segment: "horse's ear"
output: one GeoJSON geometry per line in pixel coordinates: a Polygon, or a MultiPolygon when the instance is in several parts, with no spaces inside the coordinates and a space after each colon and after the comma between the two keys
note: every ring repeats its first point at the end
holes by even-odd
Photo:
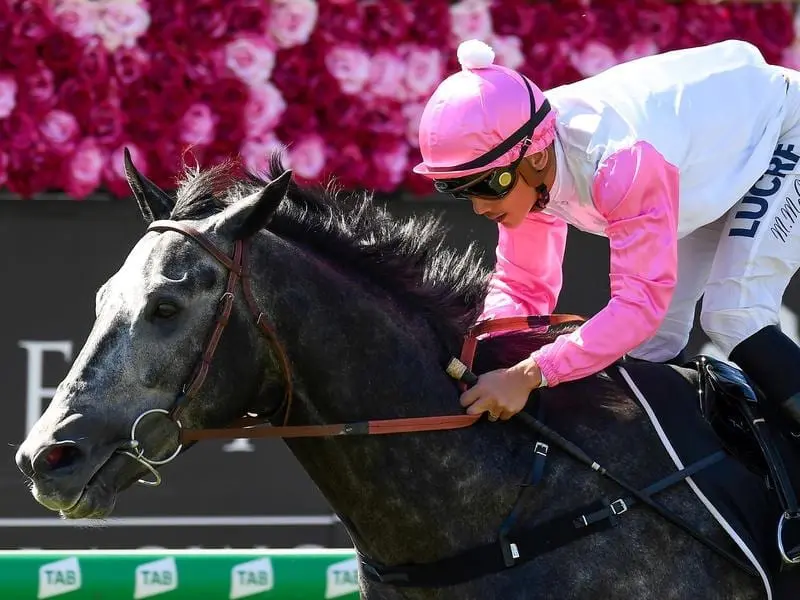
{"type": "Polygon", "coordinates": [[[167,193],[137,170],[132,161],[129,149],[124,148],[124,168],[127,180],[139,207],[141,213],[148,224],[155,220],[168,219],[171,212],[174,207],[174,201],[167,193]]]}
{"type": "Polygon", "coordinates": [[[292,178],[292,170],[287,170],[277,178],[270,182],[257,192],[227,207],[221,215],[221,221],[216,228],[220,233],[235,240],[249,238],[268,224],[286,194],[292,178]]]}

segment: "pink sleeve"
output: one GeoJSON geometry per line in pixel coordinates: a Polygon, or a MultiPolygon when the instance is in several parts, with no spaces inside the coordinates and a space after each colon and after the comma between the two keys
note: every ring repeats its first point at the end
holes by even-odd
{"type": "Polygon", "coordinates": [[[480,319],[537,314],[550,314],[555,306],[562,284],[562,266],[567,234],[567,224],[559,218],[539,213],[531,213],[518,228],[511,229],[498,225],[499,234],[496,252],[496,263],[489,290],[480,319]]]}
{"type": "Polygon", "coordinates": [[[631,147],[617,152],[601,164],[595,176],[592,189],[595,206],[608,222],[605,232],[610,241],[610,276],[611,298],[607,306],[570,335],[563,336],[532,354],[550,386],[597,373],[655,334],[664,318],[672,297],[677,277],[677,231],[679,188],[679,171],[646,142],[638,142],[631,147]]]}

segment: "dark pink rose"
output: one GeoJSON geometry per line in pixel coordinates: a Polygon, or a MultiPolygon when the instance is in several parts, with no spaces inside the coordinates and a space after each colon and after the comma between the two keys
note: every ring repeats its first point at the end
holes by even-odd
{"type": "Polygon", "coordinates": [[[411,41],[409,35],[410,25],[416,18],[409,3],[405,0],[385,0],[378,2],[364,3],[364,33],[362,43],[369,49],[397,45],[411,41]]]}
{"type": "Polygon", "coordinates": [[[132,48],[120,48],[113,54],[111,59],[115,76],[120,83],[127,86],[138,80],[147,69],[149,65],[149,56],[144,50],[138,47],[132,48]]]}
{"type": "Polygon", "coordinates": [[[8,173],[9,161],[8,154],[0,149],[0,186],[5,185],[8,180],[8,173]]]}
{"type": "Polygon", "coordinates": [[[58,31],[55,31],[40,42],[37,50],[42,59],[49,67],[57,72],[67,72],[74,71],[83,51],[81,44],[77,39],[66,33],[58,31]]]}
{"type": "Polygon", "coordinates": [[[217,2],[211,1],[197,1],[192,3],[185,16],[188,31],[193,35],[208,41],[218,39],[226,35],[228,26],[227,21],[227,15],[224,9],[217,2]]]}
{"type": "Polygon", "coordinates": [[[92,89],[86,81],[77,77],[66,80],[56,90],[59,108],[74,115],[79,122],[84,123],[88,121],[89,116],[94,100],[92,89]]]}
{"type": "Polygon", "coordinates": [[[265,2],[262,0],[226,0],[224,3],[225,19],[228,26],[228,33],[232,35],[248,33],[259,35],[264,33],[268,27],[270,7],[271,3],[265,2]]]}
{"type": "Polygon", "coordinates": [[[125,127],[126,121],[126,116],[116,101],[106,100],[97,104],[92,108],[88,124],[88,132],[97,142],[107,146],[115,146],[118,142],[125,127]]]}

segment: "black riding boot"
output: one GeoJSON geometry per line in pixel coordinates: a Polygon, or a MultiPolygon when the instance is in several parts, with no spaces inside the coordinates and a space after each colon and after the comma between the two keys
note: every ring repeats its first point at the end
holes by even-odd
{"type": "Polygon", "coordinates": [[[737,345],[730,354],[730,359],[741,367],[744,372],[755,382],[762,392],[769,412],[780,415],[783,422],[790,430],[800,432],[800,347],[775,326],[767,326],[737,345]]]}
{"type": "MultiPolygon", "coordinates": [[[[796,436],[800,429],[800,347],[784,334],[775,326],[767,326],[736,346],[730,355],[730,359],[739,365],[761,390],[765,405],[763,411],[769,421],[771,416],[784,432],[783,440],[777,437],[776,442],[795,496],[800,488],[800,439],[796,436]]],[[[785,521],[780,540],[784,550],[793,561],[800,559],[800,527],[796,518],[785,521]]],[[[788,501],[784,509],[792,509],[788,501]]]]}

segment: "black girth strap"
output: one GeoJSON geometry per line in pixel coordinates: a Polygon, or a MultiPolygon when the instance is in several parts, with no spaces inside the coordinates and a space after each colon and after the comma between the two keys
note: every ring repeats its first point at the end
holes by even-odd
{"type": "Polygon", "coordinates": [[[454,585],[507,569],[505,556],[509,554],[514,560],[513,566],[530,560],[540,555],[588,535],[608,529],[612,526],[611,520],[600,520],[586,527],[576,528],[573,523],[584,513],[600,510],[606,503],[596,503],[564,515],[537,526],[520,530],[512,536],[507,536],[505,543],[509,545],[504,549],[502,542],[494,541],[471,549],[465,552],[430,563],[393,566],[377,565],[364,556],[360,556],[364,576],[374,581],[404,587],[434,587],[454,585]]]}

